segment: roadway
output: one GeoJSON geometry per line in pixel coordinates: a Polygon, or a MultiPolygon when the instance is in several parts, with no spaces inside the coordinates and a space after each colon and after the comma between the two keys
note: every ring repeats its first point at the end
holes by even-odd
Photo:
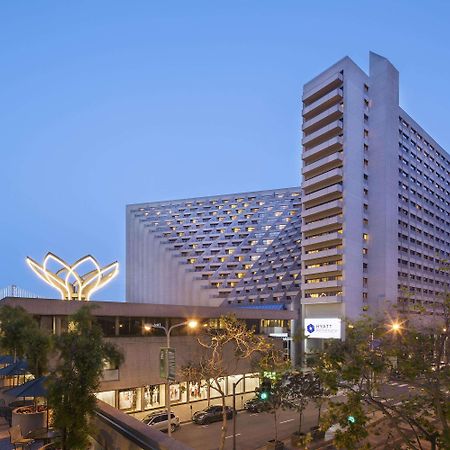
{"type": "MultiPolygon", "coordinates": [[[[236,424],[236,444],[238,450],[253,450],[265,446],[267,441],[275,438],[274,415],[267,413],[249,413],[245,411],[239,411],[237,415],[236,424]]],[[[208,425],[197,425],[192,423],[182,424],[180,429],[171,435],[176,439],[188,445],[196,450],[218,450],[222,423],[216,422],[208,425]]],[[[290,434],[297,430],[299,417],[298,413],[280,410],[277,414],[278,430],[279,439],[284,439],[289,438],[290,434]]],[[[309,431],[310,427],[317,425],[317,408],[311,403],[304,412],[302,431],[309,431]]],[[[232,450],[232,421],[227,421],[226,445],[225,449],[232,450]]]]}
{"type": "MultiPolygon", "coordinates": [[[[236,425],[236,446],[238,450],[254,450],[264,447],[268,440],[274,439],[274,416],[269,413],[249,413],[245,411],[238,411],[236,425]]],[[[188,445],[195,450],[218,450],[221,430],[221,421],[206,425],[198,425],[191,423],[185,423],[173,434],[174,438],[188,445]]],[[[299,415],[295,412],[281,410],[277,413],[278,431],[278,439],[283,440],[288,439],[293,432],[298,430],[299,415]]],[[[408,396],[411,392],[406,383],[395,382],[383,385],[382,396],[393,401],[397,401],[403,397],[408,396]]],[[[318,414],[317,407],[311,401],[304,413],[302,431],[307,432],[313,426],[317,425],[318,414]]],[[[227,422],[226,443],[225,449],[232,450],[232,420],[227,422]]],[[[343,400],[343,397],[334,397],[334,400],[343,400]]]]}

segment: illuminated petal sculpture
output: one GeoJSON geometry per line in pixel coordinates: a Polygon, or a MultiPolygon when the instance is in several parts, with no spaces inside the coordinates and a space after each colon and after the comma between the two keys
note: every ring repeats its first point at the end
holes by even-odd
{"type": "Polygon", "coordinates": [[[62,299],[69,300],[82,300],[89,301],[92,294],[104,286],[119,274],[119,265],[117,261],[110,264],[102,268],[94,257],[87,255],[70,265],[62,259],[50,252],[44,258],[42,265],[38,263],[28,256],[26,259],[27,263],[32,270],[44,281],[51,286],[59,291],[62,299]],[[81,275],[77,272],[82,265],[90,266],[90,270],[81,275]],[[49,264],[55,264],[60,267],[57,271],[52,271],[48,268],[49,264]]]}

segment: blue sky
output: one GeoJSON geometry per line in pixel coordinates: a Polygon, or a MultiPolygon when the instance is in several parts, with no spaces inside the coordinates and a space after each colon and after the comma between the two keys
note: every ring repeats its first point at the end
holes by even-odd
{"type": "Polygon", "coordinates": [[[125,205],[129,203],[291,186],[300,183],[300,101],[302,84],[346,54],[366,70],[369,49],[385,56],[401,71],[401,105],[445,148],[450,149],[449,107],[450,29],[448,22],[450,7],[445,1],[331,1],[214,1],[64,1],[0,1],[0,152],[1,176],[0,253],[0,288],[13,283],[44,296],[54,292],[35,279],[23,261],[28,254],[39,261],[49,249],[70,261],[90,252],[105,264],[117,259],[121,262],[121,277],[94,298],[124,300],[125,205]]]}

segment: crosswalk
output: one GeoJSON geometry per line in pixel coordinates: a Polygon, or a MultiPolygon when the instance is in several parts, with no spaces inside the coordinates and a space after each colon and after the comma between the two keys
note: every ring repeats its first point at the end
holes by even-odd
{"type": "Polygon", "coordinates": [[[409,384],[405,383],[400,384],[400,382],[390,382],[389,384],[392,386],[403,387],[407,387],[408,385],[409,384]]]}

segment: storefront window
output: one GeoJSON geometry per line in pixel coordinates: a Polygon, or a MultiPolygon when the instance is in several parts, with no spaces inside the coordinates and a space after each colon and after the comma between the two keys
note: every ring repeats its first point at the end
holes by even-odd
{"type": "Polygon", "coordinates": [[[143,410],[165,406],[165,396],[164,385],[148,385],[143,387],[143,410]]]}
{"type": "Polygon", "coordinates": [[[141,389],[137,388],[130,389],[124,390],[119,391],[119,409],[126,411],[136,411],[140,410],[141,404],[141,389]]]}
{"type": "Polygon", "coordinates": [[[176,383],[170,385],[169,392],[171,403],[183,403],[187,401],[187,388],[186,383],[176,383]]]}
{"type": "Polygon", "coordinates": [[[259,388],[260,380],[258,372],[253,374],[247,374],[246,373],[244,383],[245,381],[245,392],[253,392],[255,391],[258,386],[259,388]]]}
{"type": "Polygon", "coordinates": [[[206,380],[202,380],[199,382],[190,382],[189,385],[189,400],[192,401],[206,399],[208,398],[208,387],[206,383],[206,380]]]}
{"type": "Polygon", "coordinates": [[[239,382],[236,387],[236,394],[239,394],[244,392],[244,380],[240,381],[244,376],[245,375],[230,375],[227,382],[228,386],[228,395],[232,395],[233,391],[233,383],[237,383],[239,382]]]}
{"type": "Polygon", "coordinates": [[[95,396],[100,400],[110,405],[111,406],[115,407],[115,403],[116,395],[115,391],[105,391],[103,392],[95,393],[95,396]]]}
{"type": "Polygon", "coordinates": [[[219,378],[217,381],[219,385],[218,387],[217,384],[215,380],[211,379],[210,382],[210,397],[213,398],[220,397],[221,395],[220,391],[219,393],[219,388],[225,395],[226,393],[226,379],[225,377],[223,378],[219,378]]]}

